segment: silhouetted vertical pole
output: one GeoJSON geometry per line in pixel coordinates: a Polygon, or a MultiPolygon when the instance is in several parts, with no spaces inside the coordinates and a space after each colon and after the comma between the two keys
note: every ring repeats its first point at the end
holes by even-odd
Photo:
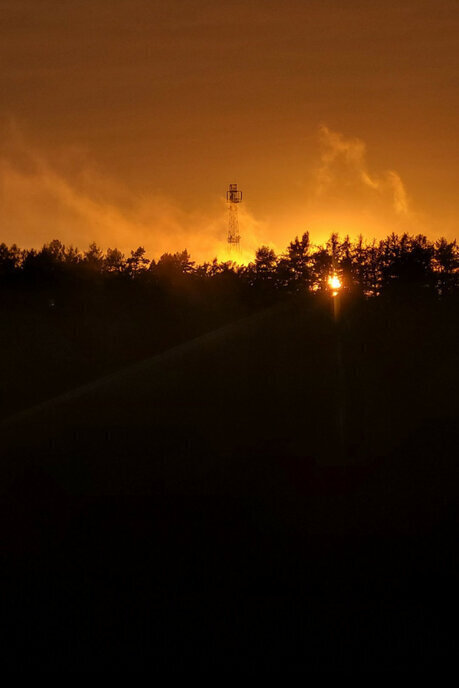
{"type": "Polygon", "coordinates": [[[346,461],[346,390],[343,351],[342,338],[342,330],[340,318],[341,299],[340,292],[334,297],[335,309],[335,321],[336,339],[337,361],[338,378],[337,385],[338,409],[338,416],[337,420],[338,424],[339,451],[339,457],[342,461],[346,461]]]}
{"type": "Polygon", "coordinates": [[[333,313],[335,325],[339,324],[338,323],[340,312],[340,294],[337,290],[336,294],[332,295],[333,311],[333,313]]]}
{"type": "Polygon", "coordinates": [[[333,458],[333,464],[342,464],[346,459],[346,415],[345,392],[345,381],[343,352],[341,332],[341,281],[336,273],[329,278],[329,285],[332,290],[331,296],[332,302],[335,358],[336,382],[335,415],[337,446],[336,454],[333,458]]]}

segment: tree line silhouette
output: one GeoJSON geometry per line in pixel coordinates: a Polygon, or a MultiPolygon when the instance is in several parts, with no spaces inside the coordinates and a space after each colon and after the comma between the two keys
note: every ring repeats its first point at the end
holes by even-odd
{"type": "Polygon", "coordinates": [[[457,447],[459,369],[458,248],[456,242],[404,235],[369,243],[333,236],[322,246],[313,246],[307,233],[294,239],[281,256],[262,246],[248,267],[215,260],[199,265],[184,251],[149,261],[142,246],[125,256],[117,249],[102,250],[94,243],[84,253],[54,240],[38,251],[0,245],[0,418],[15,416],[2,426],[2,513],[8,660],[13,667],[64,669],[75,666],[100,669],[139,666],[228,666],[228,657],[250,658],[251,668],[292,665],[333,669],[432,667],[456,656],[455,635],[443,618],[458,619],[451,602],[457,595],[458,486],[457,447]],[[334,320],[329,275],[336,272],[343,282],[340,317],[334,320]],[[15,413],[68,390],[66,399],[16,417],[15,413]],[[164,357],[160,353],[227,323],[214,336],[197,339],[164,357]],[[108,380],[72,394],[73,389],[108,372],[108,380]],[[122,375],[115,374],[121,367],[157,355],[122,375]]]}
{"type": "Polygon", "coordinates": [[[445,295],[457,289],[459,282],[459,248],[456,240],[448,242],[444,237],[432,243],[425,235],[393,234],[378,242],[365,242],[362,236],[352,242],[348,235],[342,240],[334,232],[323,246],[312,246],[308,231],[289,243],[285,253],[278,255],[269,246],[262,246],[256,251],[254,261],[248,265],[239,265],[235,262],[215,260],[196,265],[187,251],[163,254],[158,261],[148,259],[144,248],[140,246],[127,257],[115,247],[105,252],[94,242],[83,253],[73,246],[67,247],[56,239],[45,245],[38,251],[34,249],[24,250],[15,245],[0,244],[0,282],[3,287],[20,285],[38,287],[46,287],[78,281],[85,282],[93,280],[135,280],[151,287],[173,286],[210,281],[219,283],[231,281],[236,290],[236,282],[266,292],[292,293],[329,290],[328,279],[332,272],[340,274],[345,291],[368,296],[377,296],[389,290],[412,288],[434,291],[437,295],[445,295]]]}
{"type": "Polygon", "coordinates": [[[163,351],[172,346],[287,299],[299,299],[318,306],[320,312],[331,313],[324,306],[330,295],[329,276],[337,272],[342,282],[342,301],[353,305],[378,303],[390,320],[396,303],[431,303],[438,317],[453,320],[459,281],[459,248],[456,241],[429,241],[425,236],[391,235],[378,242],[366,243],[361,236],[356,242],[333,233],[323,246],[313,246],[307,232],[289,243],[285,253],[278,255],[268,246],[260,246],[249,266],[217,260],[196,265],[187,251],[163,254],[158,261],[147,259],[145,248],[139,247],[126,256],[115,247],[104,252],[93,242],[84,253],[55,239],[38,250],[0,244],[0,317],[5,325],[0,342],[0,369],[5,393],[0,404],[0,414],[6,414],[122,366],[163,351]]]}

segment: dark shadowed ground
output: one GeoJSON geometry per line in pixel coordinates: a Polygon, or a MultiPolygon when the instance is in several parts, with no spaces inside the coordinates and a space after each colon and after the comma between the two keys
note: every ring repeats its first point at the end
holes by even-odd
{"type": "Polygon", "coordinates": [[[450,305],[398,303],[387,307],[382,300],[343,306],[340,322],[334,323],[328,306],[298,299],[258,313],[5,420],[1,426],[2,525],[4,666],[14,670],[188,670],[192,669],[373,670],[437,668],[455,661],[457,610],[454,598],[457,582],[459,365],[457,312],[450,305]]]}

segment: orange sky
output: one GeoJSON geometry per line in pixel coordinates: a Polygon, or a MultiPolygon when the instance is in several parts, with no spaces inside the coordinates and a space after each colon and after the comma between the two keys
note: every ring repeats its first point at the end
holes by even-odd
{"type": "Polygon", "coordinates": [[[459,103],[459,3],[455,0],[340,0],[228,0],[224,3],[203,0],[0,0],[0,241],[34,247],[55,237],[84,249],[93,238],[104,247],[134,248],[142,243],[151,255],[188,248],[196,259],[211,258],[224,250],[226,217],[223,199],[228,183],[236,181],[245,194],[240,223],[245,253],[266,242],[281,251],[292,237],[308,228],[317,243],[333,230],[378,237],[393,230],[425,233],[431,236],[457,237],[459,169],[458,107],[459,103]]]}

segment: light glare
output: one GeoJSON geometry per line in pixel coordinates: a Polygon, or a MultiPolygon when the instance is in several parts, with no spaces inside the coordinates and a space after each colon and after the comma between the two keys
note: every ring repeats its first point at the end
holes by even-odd
{"type": "Polygon", "coordinates": [[[342,287],[342,283],[339,277],[335,272],[334,274],[329,276],[328,280],[328,284],[329,286],[332,290],[332,295],[335,296],[338,294],[338,290],[342,287]]]}

